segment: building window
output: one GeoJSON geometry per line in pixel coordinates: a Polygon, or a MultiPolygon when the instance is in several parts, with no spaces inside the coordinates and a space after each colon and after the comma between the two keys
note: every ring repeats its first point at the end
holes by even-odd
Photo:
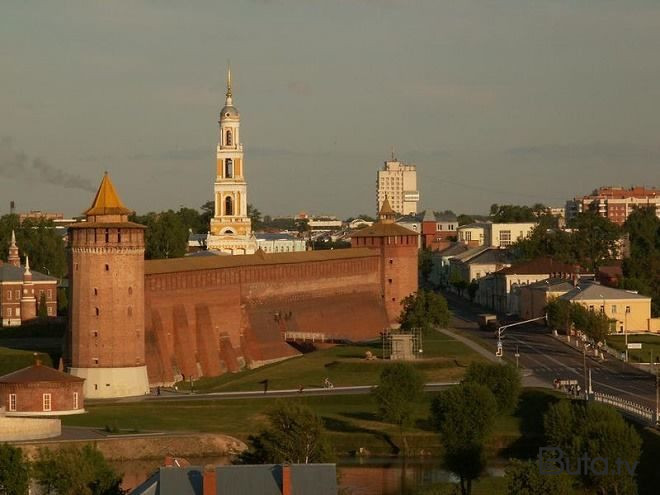
{"type": "Polygon", "coordinates": [[[7,300],[11,301],[12,299],[12,292],[13,291],[9,290],[7,292],[7,300]]]}
{"type": "Polygon", "coordinates": [[[73,395],[73,409],[76,410],[79,408],[79,396],[77,392],[74,392],[73,395]]]}
{"type": "Polygon", "coordinates": [[[110,269],[110,268],[109,264],[105,264],[105,271],[109,271],[110,269]]]}
{"type": "Polygon", "coordinates": [[[600,307],[600,312],[603,313],[605,312],[605,307],[606,306],[602,305],[600,307]]]}
{"type": "Polygon", "coordinates": [[[234,215],[233,214],[233,202],[231,197],[227,196],[225,199],[225,215],[230,216],[234,215]]]}
{"type": "Polygon", "coordinates": [[[95,309],[95,315],[98,317],[100,314],[100,310],[97,306],[95,309]]]}
{"type": "Polygon", "coordinates": [[[50,393],[47,393],[43,394],[43,411],[47,412],[52,410],[51,409],[51,395],[50,393]]]}
{"type": "Polygon", "coordinates": [[[15,308],[15,316],[19,317],[20,315],[20,308],[15,308]]]}
{"type": "Polygon", "coordinates": [[[133,294],[133,290],[132,287],[129,287],[128,290],[128,294],[131,295],[133,294]]]}
{"type": "Polygon", "coordinates": [[[50,306],[48,306],[47,309],[47,313],[49,316],[53,316],[53,308],[50,306]]]}
{"type": "Polygon", "coordinates": [[[626,313],[630,313],[631,311],[631,310],[630,306],[626,306],[626,310],[625,311],[626,313]]]}
{"type": "Polygon", "coordinates": [[[233,161],[230,157],[225,160],[225,178],[233,178],[233,161]]]}
{"type": "Polygon", "coordinates": [[[95,288],[93,290],[93,295],[96,296],[98,295],[98,290],[99,289],[95,288]]]}
{"type": "Polygon", "coordinates": [[[47,292],[47,297],[48,299],[52,299],[52,289],[48,289],[47,292]]]}
{"type": "Polygon", "coordinates": [[[590,305],[589,308],[590,311],[594,311],[594,306],[592,305],[590,305]]]}
{"type": "Polygon", "coordinates": [[[508,246],[511,245],[511,231],[501,231],[500,234],[500,245],[504,246],[508,246]]]}
{"type": "Polygon", "coordinates": [[[226,133],[226,146],[232,146],[233,144],[232,134],[231,130],[227,130],[226,133]]]}
{"type": "Polygon", "coordinates": [[[79,266],[78,263],[75,263],[74,265],[74,269],[77,271],[79,266]]]}
{"type": "Polygon", "coordinates": [[[612,314],[616,313],[616,305],[612,305],[611,308],[611,313],[614,313],[612,314]]]}
{"type": "Polygon", "coordinates": [[[97,358],[93,358],[93,363],[96,365],[100,364],[99,363],[99,359],[97,358]]]}
{"type": "Polygon", "coordinates": [[[21,293],[20,289],[16,290],[15,291],[15,296],[16,300],[20,300],[21,294],[21,293]]]}
{"type": "Polygon", "coordinates": [[[16,411],[16,394],[9,394],[9,411],[16,411]]]}

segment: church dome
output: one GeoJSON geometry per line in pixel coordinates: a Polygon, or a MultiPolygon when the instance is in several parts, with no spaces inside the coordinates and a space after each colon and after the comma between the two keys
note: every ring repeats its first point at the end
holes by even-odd
{"type": "Polygon", "coordinates": [[[220,120],[229,119],[239,118],[239,113],[237,109],[232,105],[225,105],[220,112],[220,120]]]}

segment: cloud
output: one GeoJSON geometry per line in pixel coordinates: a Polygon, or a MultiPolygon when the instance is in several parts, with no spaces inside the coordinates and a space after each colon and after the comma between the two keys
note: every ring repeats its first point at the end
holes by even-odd
{"type": "Polygon", "coordinates": [[[167,160],[165,161],[194,160],[205,159],[213,156],[213,147],[197,147],[195,148],[178,148],[167,150],[157,153],[148,153],[140,152],[129,155],[128,159],[137,161],[148,160],[167,160]]]}
{"type": "Polygon", "coordinates": [[[292,81],[288,83],[287,87],[290,92],[296,95],[303,96],[309,96],[311,93],[311,88],[309,84],[302,81],[292,81]]]}
{"type": "Polygon", "coordinates": [[[69,173],[50,164],[39,158],[30,158],[22,151],[14,150],[11,138],[5,137],[0,140],[0,175],[9,178],[27,181],[35,181],[60,186],[65,188],[80,189],[91,192],[96,190],[89,180],[78,175],[69,173]]]}
{"type": "Polygon", "coordinates": [[[548,159],[555,160],[595,160],[618,161],[622,163],[629,161],[660,162],[660,147],[625,143],[587,143],[583,144],[549,144],[510,148],[504,152],[511,157],[548,159]]]}

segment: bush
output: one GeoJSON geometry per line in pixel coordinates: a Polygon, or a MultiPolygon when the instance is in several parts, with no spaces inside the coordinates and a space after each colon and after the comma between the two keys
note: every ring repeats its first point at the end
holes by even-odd
{"type": "Polygon", "coordinates": [[[498,411],[501,414],[507,414],[513,412],[518,404],[521,388],[521,378],[518,369],[512,365],[508,364],[503,365],[474,362],[469,366],[463,381],[484,385],[491,391],[497,401],[498,411]]]}

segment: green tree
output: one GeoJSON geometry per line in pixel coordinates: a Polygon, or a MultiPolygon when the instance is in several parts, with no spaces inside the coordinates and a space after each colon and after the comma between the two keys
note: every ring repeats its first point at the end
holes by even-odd
{"type": "Polygon", "coordinates": [[[457,216],[457,218],[459,226],[470,224],[475,222],[474,218],[472,216],[465,214],[461,214],[457,216]]]}
{"type": "Polygon", "coordinates": [[[158,259],[182,257],[186,253],[189,235],[189,231],[179,215],[172,210],[168,210],[160,213],[155,213],[151,212],[143,216],[133,216],[131,220],[146,226],[145,237],[145,255],[147,259],[158,259]]]}
{"type": "Polygon", "coordinates": [[[570,227],[578,230],[573,235],[573,248],[578,259],[582,261],[585,266],[595,269],[605,261],[611,259],[616,258],[618,251],[618,243],[622,235],[621,229],[614,223],[592,211],[579,213],[575,218],[571,220],[570,227]]]}
{"type": "Polygon", "coordinates": [[[48,220],[41,220],[27,219],[20,223],[17,215],[5,215],[0,218],[0,257],[6,261],[10,243],[12,230],[15,231],[16,240],[21,256],[29,255],[31,269],[60,278],[66,276],[67,268],[66,251],[62,236],[58,234],[52,221],[48,220]]]}
{"type": "Polygon", "coordinates": [[[497,402],[498,410],[499,414],[508,414],[514,411],[517,406],[521,389],[521,377],[517,368],[510,364],[493,364],[477,362],[473,362],[469,366],[464,378],[464,382],[484,385],[491,391],[497,402]]]}
{"type": "Polygon", "coordinates": [[[38,308],[38,313],[37,315],[40,320],[44,320],[48,318],[47,306],[46,301],[46,297],[45,293],[42,292],[39,299],[38,308]]]}
{"type": "Polygon", "coordinates": [[[200,208],[202,212],[200,216],[200,221],[201,225],[205,228],[200,233],[208,232],[210,229],[210,223],[215,214],[215,205],[214,201],[210,200],[201,205],[200,208]]]}
{"type": "Polygon", "coordinates": [[[607,460],[610,469],[608,473],[596,473],[591,470],[584,470],[580,475],[580,480],[586,488],[604,494],[632,495],[637,493],[634,471],[641,455],[641,439],[633,426],[628,424],[616,410],[609,406],[594,402],[583,403],[579,402],[560,401],[550,407],[544,418],[544,431],[550,445],[560,448],[572,463],[573,468],[577,463],[577,459],[586,454],[591,460],[599,457],[607,460]],[[616,473],[617,462],[622,464],[621,472],[616,473]],[[634,474],[631,474],[623,465],[624,461],[634,474]]]}
{"type": "Polygon", "coordinates": [[[468,288],[468,282],[463,278],[459,272],[455,270],[451,270],[449,276],[449,284],[454,287],[455,290],[462,296],[463,292],[468,288]]]}
{"type": "Polygon", "coordinates": [[[259,230],[263,227],[262,220],[262,214],[258,208],[251,204],[247,204],[247,215],[251,220],[251,225],[254,230],[259,230]]]}
{"type": "Polygon", "coordinates": [[[315,463],[326,462],[332,459],[332,453],[326,437],[322,419],[318,416],[308,407],[296,401],[290,400],[281,400],[267,414],[269,426],[258,434],[249,436],[248,441],[250,448],[239,457],[238,462],[246,464],[287,463],[315,463]]]}
{"type": "Polygon", "coordinates": [[[472,280],[468,286],[467,287],[468,295],[471,302],[473,303],[479,288],[479,284],[476,280],[472,280]]]}
{"type": "Polygon", "coordinates": [[[630,250],[630,256],[624,259],[623,268],[624,279],[623,284],[624,288],[638,291],[652,298],[652,310],[653,316],[660,316],[660,220],[656,215],[654,208],[638,208],[630,214],[625,224],[624,228],[628,235],[630,250]]]}
{"type": "Polygon", "coordinates": [[[188,230],[194,233],[206,233],[209,229],[209,225],[203,221],[202,216],[198,210],[191,208],[185,207],[181,207],[176,213],[177,215],[188,230]]]}
{"type": "Polygon", "coordinates": [[[556,298],[550,301],[549,301],[545,309],[548,320],[548,324],[552,329],[561,330],[567,335],[569,334],[572,321],[571,318],[571,302],[566,300],[556,298]]]}
{"type": "Polygon", "coordinates": [[[547,209],[544,205],[540,204],[535,205],[537,209],[530,208],[529,206],[511,205],[504,205],[492,204],[490,210],[490,216],[492,221],[496,223],[530,222],[534,222],[538,220],[538,216],[537,212],[541,210],[545,212],[547,209]]]}
{"type": "Polygon", "coordinates": [[[424,248],[419,251],[418,262],[418,268],[422,287],[429,287],[430,283],[430,277],[433,267],[433,256],[431,250],[424,248]]]}
{"type": "Polygon", "coordinates": [[[122,479],[109,465],[101,453],[90,445],[86,445],[81,448],[73,447],[66,447],[56,450],[52,450],[41,448],[33,465],[33,476],[47,495],[55,494],[62,495],[121,495],[125,492],[120,487],[122,479]]]}
{"type": "Polygon", "coordinates": [[[408,295],[402,302],[403,308],[400,318],[401,328],[405,330],[411,330],[415,328],[420,328],[427,332],[435,326],[446,327],[449,323],[451,314],[450,313],[447,302],[443,296],[434,292],[421,289],[415,294],[408,295]]]}
{"type": "Polygon", "coordinates": [[[0,494],[5,495],[27,495],[29,487],[29,461],[24,457],[21,449],[7,444],[0,444],[0,494]]]}
{"type": "Polygon", "coordinates": [[[66,288],[57,288],[57,301],[58,307],[57,309],[58,315],[68,315],[68,294],[66,288]]]}
{"type": "Polygon", "coordinates": [[[408,447],[405,429],[411,425],[415,409],[423,394],[424,381],[421,373],[413,365],[406,363],[395,363],[389,365],[381,372],[378,386],[373,391],[381,417],[386,421],[398,425],[404,448],[404,455],[408,454],[408,447]]]}
{"type": "Polygon", "coordinates": [[[553,475],[541,474],[538,463],[531,461],[524,461],[513,459],[510,462],[505,471],[505,476],[508,495],[568,495],[573,493],[571,477],[564,473],[553,475]]]}
{"type": "Polygon", "coordinates": [[[459,477],[462,495],[470,495],[473,481],[479,477],[486,465],[485,446],[486,439],[492,431],[497,410],[497,401],[489,389],[483,385],[467,382],[453,387],[437,396],[433,401],[431,407],[431,415],[432,423],[439,433],[444,447],[444,461],[447,468],[459,477]]]}

